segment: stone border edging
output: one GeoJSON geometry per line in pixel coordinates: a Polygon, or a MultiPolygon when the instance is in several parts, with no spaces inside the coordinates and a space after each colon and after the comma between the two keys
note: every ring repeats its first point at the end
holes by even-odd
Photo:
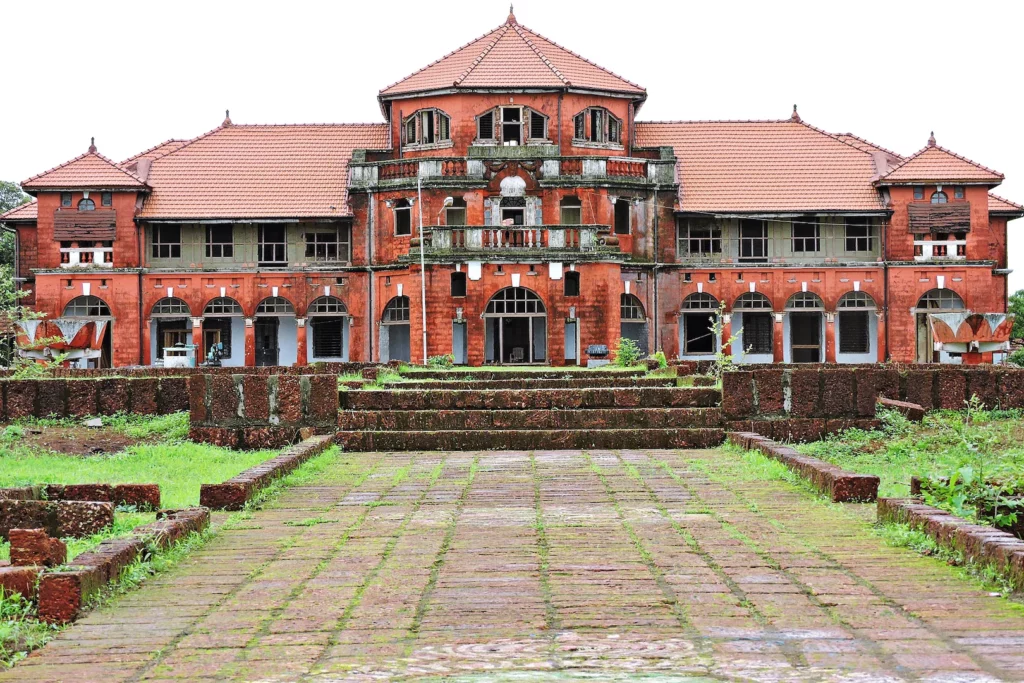
{"type": "Polygon", "coordinates": [[[879,498],[877,502],[877,518],[879,522],[903,523],[926,534],[941,546],[956,549],[963,553],[966,559],[989,566],[1006,575],[1015,591],[1024,590],[1024,541],[1011,534],[986,525],[973,524],[948,512],[922,503],[913,499],[879,498]]]}
{"type": "Polygon", "coordinates": [[[727,437],[729,442],[747,449],[759,451],[766,456],[779,461],[795,472],[808,479],[814,487],[829,497],[832,502],[872,502],[876,500],[880,481],[878,476],[852,473],[819,459],[803,455],[794,449],[752,432],[728,432],[727,437]]]}
{"type": "Polygon", "coordinates": [[[104,540],[93,550],[77,556],[65,571],[44,571],[40,576],[38,591],[38,618],[49,623],[64,624],[73,621],[79,616],[87,599],[108,583],[117,580],[124,568],[146,552],[147,546],[154,546],[160,549],[166,548],[190,533],[201,531],[209,526],[210,516],[209,510],[200,507],[181,510],[165,510],[158,512],[157,521],[136,528],[129,537],[104,540]]]}
{"type": "Polygon", "coordinates": [[[220,484],[202,484],[200,494],[200,505],[215,510],[239,510],[262,489],[269,485],[272,481],[289,473],[314,456],[321,453],[334,443],[334,435],[322,435],[309,438],[296,445],[290,447],[278,456],[247,470],[220,484]]]}

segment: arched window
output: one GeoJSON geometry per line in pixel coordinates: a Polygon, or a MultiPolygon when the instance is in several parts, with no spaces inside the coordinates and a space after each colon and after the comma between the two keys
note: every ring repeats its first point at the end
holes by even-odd
{"type": "Polygon", "coordinates": [[[771,301],[764,294],[757,292],[748,292],[739,296],[733,305],[733,310],[772,311],[772,306],[771,301]]]}
{"type": "Polygon", "coordinates": [[[820,310],[823,311],[825,307],[821,299],[818,295],[811,292],[799,292],[790,297],[786,304],[785,310],[806,311],[820,310]]]}
{"type": "Polygon", "coordinates": [[[877,306],[873,298],[865,292],[853,291],[845,294],[841,297],[836,307],[841,310],[876,310],[877,306]]]}
{"type": "Polygon", "coordinates": [[[191,317],[191,312],[187,303],[179,298],[173,297],[165,297],[152,306],[151,317],[191,317]]]}
{"type": "Polygon", "coordinates": [[[293,305],[287,300],[281,297],[275,297],[271,296],[261,301],[258,305],[256,311],[256,316],[270,316],[293,315],[295,312],[293,305]]]}
{"type": "Polygon", "coordinates": [[[80,296],[71,300],[66,306],[63,313],[63,317],[111,317],[111,312],[107,304],[102,300],[94,296],[80,296]]]}
{"type": "Polygon", "coordinates": [[[87,198],[80,200],[77,207],[79,211],[91,211],[95,210],[95,202],[91,199],[87,198]]]}
{"type": "Polygon", "coordinates": [[[620,297],[620,319],[623,321],[646,322],[646,318],[645,311],[642,302],[635,295],[623,293],[620,297]]]}
{"type": "Polygon", "coordinates": [[[693,293],[686,297],[683,302],[682,307],[685,310],[713,310],[718,309],[719,304],[716,298],[709,294],[705,293],[693,293]]]}
{"type": "Polygon", "coordinates": [[[307,310],[307,315],[312,316],[342,316],[348,314],[346,305],[338,298],[331,296],[322,296],[313,301],[309,306],[307,310]]]}
{"type": "Polygon", "coordinates": [[[539,296],[532,291],[522,287],[510,287],[499,291],[492,297],[487,306],[485,314],[505,316],[514,315],[533,315],[544,314],[546,310],[539,296]]]}
{"type": "Polygon", "coordinates": [[[426,145],[451,141],[450,117],[439,109],[425,109],[416,112],[406,119],[404,125],[404,142],[407,146],[426,145]]]}
{"type": "Polygon", "coordinates": [[[219,297],[210,301],[204,309],[204,316],[214,316],[218,317],[233,316],[242,316],[243,312],[241,306],[234,299],[227,297],[219,297]]]}
{"type": "Polygon", "coordinates": [[[574,142],[621,144],[621,121],[606,109],[599,107],[592,107],[583,110],[574,117],[574,142]]]}
{"type": "Polygon", "coordinates": [[[410,322],[410,299],[406,296],[399,296],[391,299],[386,306],[383,312],[381,322],[384,324],[401,324],[410,322]]]}
{"type": "Polygon", "coordinates": [[[948,197],[945,192],[939,191],[935,191],[931,196],[931,204],[944,204],[948,202],[948,197]]]}
{"type": "Polygon", "coordinates": [[[409,201],[405,199],[400,199],[394,202],[394,234],[397,236],[407,236],[411,235],[411,227],[412,223],[411,216],[411,205],[409,201]]]}
{"type": "Polygon", "coordinates": [[[917,309],[926,310],[964,310],[965,306],[961,297],[956,293],[948,289],[938,289],[936,288],[928,291],[921,297],[917,305],[917,309]]]}

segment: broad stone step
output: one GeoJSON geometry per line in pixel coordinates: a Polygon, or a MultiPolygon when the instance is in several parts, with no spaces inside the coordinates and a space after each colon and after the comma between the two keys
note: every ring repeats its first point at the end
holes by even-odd
{"type": "Polygon", "coordinates": [[[340,409],[345,410],[502,410],[549,409],[672,407],[717,407],[721,401],[721,391],[711,388],[674,388],[654,387],[648,388],[539,389],[535,390],[363,390],[342,392],[340,409]]]}
{"type": "Polygon", "coordinates": [[[470,430],[536,430],[581,429],[598,430],[611,429],[717,427],[721,426],[721,411],[717,408],[605,408],[601,409],[540,410],[487,410],[343,411],[339,413],[338,426],[340,430],[399,431],[470,430]]]}
{"type": "Polygon", "coordinates": [[[435,389],[463,390],[468,389],[553,389],[606,388],[657,387],[675,387],[677,381],[675,377],[588,377],[575,378],[525,378],[490,380],[412,380],[389,384],[387,388],[424,390],[435,389]]]}
{"type": "Polygon", "coordinates": [[[562,378],[603,376],[614,377],[642,377],[648,371],[644,368],[638,368],[602,370],[578,370],[551,368],[525,368],[521,369],[498,371],[488,371],[430,370],[406,372],[402,375],[410,379],[439,380],[487,380],[520,379],[530,378],[535,379],[555,379],[562,378]]]}
{"type": "Polygon", "coordinates": [[[443,431],[396,431],[380,432],[358,431],[338,431],[336,441],[344,450],[362,452],[383,451],[527,450],[541,448],[545,450],[598,448],[603,449],[687,448],[710,448],[720,445],[724,439],[724,431],[720,429],[620,429],[594,430],[577,429],[571,430],[443,431]]]}

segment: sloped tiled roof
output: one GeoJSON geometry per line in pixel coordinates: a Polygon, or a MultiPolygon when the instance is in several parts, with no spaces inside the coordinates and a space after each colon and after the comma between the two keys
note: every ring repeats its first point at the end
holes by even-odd
{"type": "Polygon", "coordinates": [[[417,92],[456,88],[516,88],[527,87],[560,88],[568,87],[646,95],[643,88],[585,59],[522,25],[510,14],[504,24],[407,77],[383,89],[379,95],[386,97],[417,92]]]}
{"type": "Polygon", "coordinates": [[[1024,212],[1024,207],[1018,204],[989,192],[988,199],[989,211],[1001,213],[1019,213],[1024,212]]]}
{"type": "Polygon", "coordinates": [[[37,220],[38,210],[38,206],[35,200],[26,203],[12,209],[0,215],[0,222],[20,222],[27,221],[29,222],[37,220]]]}
{"type": "Polygon", "coordinates": [[[836,133],[835,137],[864,151],[873,153],[880,152],[898,161],[902,161],[904,157],[899,154],[851,133],[836,133]]]}
{"type": "Polygon", "coordinates": [[[136,165],[139,160],[146,158],[154,159],[158,157],[177,150],[189,142],[187,140],[170,139],[135,155],[119,163],[119,166],[126,168],[136,165]]]}
{"type": "Polygon", "coordinates": [[[28,190],[57,189],[142,189],[147,186],[135,176],[121,168],[109,159],[98,153],[93,145],[88,152],[61,165],[37,175],[21,183],[23,189],[28,190]]]}
{"type": "Polygon", "coordinates": [[[771,121],[637,122],[636,143],[642,147],[669,146],[676,150],[680,210],[706,212],[878,211],[884,208],[872,181],[876,175],[872,154],[796,119],[771,121]]]}
{"type": "Polygon", "coordinates": [[[908,158],[879,180],[880,184],[908,182],[926,182],[930,181],[941,182],[989,182],[996,185],[1002,182],[1004,175],[934,144],[934,140],[930,140],[929,145],[908,158]]]}
{"type": "Polygon", "coordinates": [[[143,206],[140,218],[283,218],[344,216],[350,213],[347,201],[348,165],[354,149],[384,149],[389,146],[387,124],[314,124],[310,125],[224,125],[154,160],[147,180],[154,190],[143,206]]]}

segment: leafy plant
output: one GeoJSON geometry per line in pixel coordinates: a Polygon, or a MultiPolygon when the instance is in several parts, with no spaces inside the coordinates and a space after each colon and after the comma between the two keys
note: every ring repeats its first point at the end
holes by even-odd
{"type": "Polygon", "coordinates": [[[632,339],[621,337],[616,345],[614,359],[614,365],[621,367],[630,367],[638,364],[643,356],[642,352],[638,344],[632,339]]]}
{"type": "Polygon", "coordinates": [[[427,363],[428,367],[440,369],[451,369],[454,365],[454,358],[452,354],[446,354],[442,355],[434,356],[428,358],[427,363]]]}
{"type": "MultiPolygon", "coordinates": [[[[1019,367],[1024,367],[1024,348],[1013,351],[1008,358],[1008,362],[1019,367]]],[[[1015,328],[1017,324],[1015,321],[1015,328]]]]}
{"type": "Polygon", "coordinates": [[[724,353],[725,349],[736,343],[742,331],[742,327],[731,334],[728,339],[723,339],[724,328],[725,305],[723,301],[719,306],[717,313],[711,317],[711,330],[715,340],[722,340],[721,344],[717,345],[714,362],[711,369],[710,374],[720,381],[724,372],[732,370],[734,366],[733,355],[724,353]]]}
{"type": "Polygon", "coordinates": [[[656,360],[660,369],[668,368],[668,361],[664,352],[659,350],[650,357],[655,360],[656,360]]]}

